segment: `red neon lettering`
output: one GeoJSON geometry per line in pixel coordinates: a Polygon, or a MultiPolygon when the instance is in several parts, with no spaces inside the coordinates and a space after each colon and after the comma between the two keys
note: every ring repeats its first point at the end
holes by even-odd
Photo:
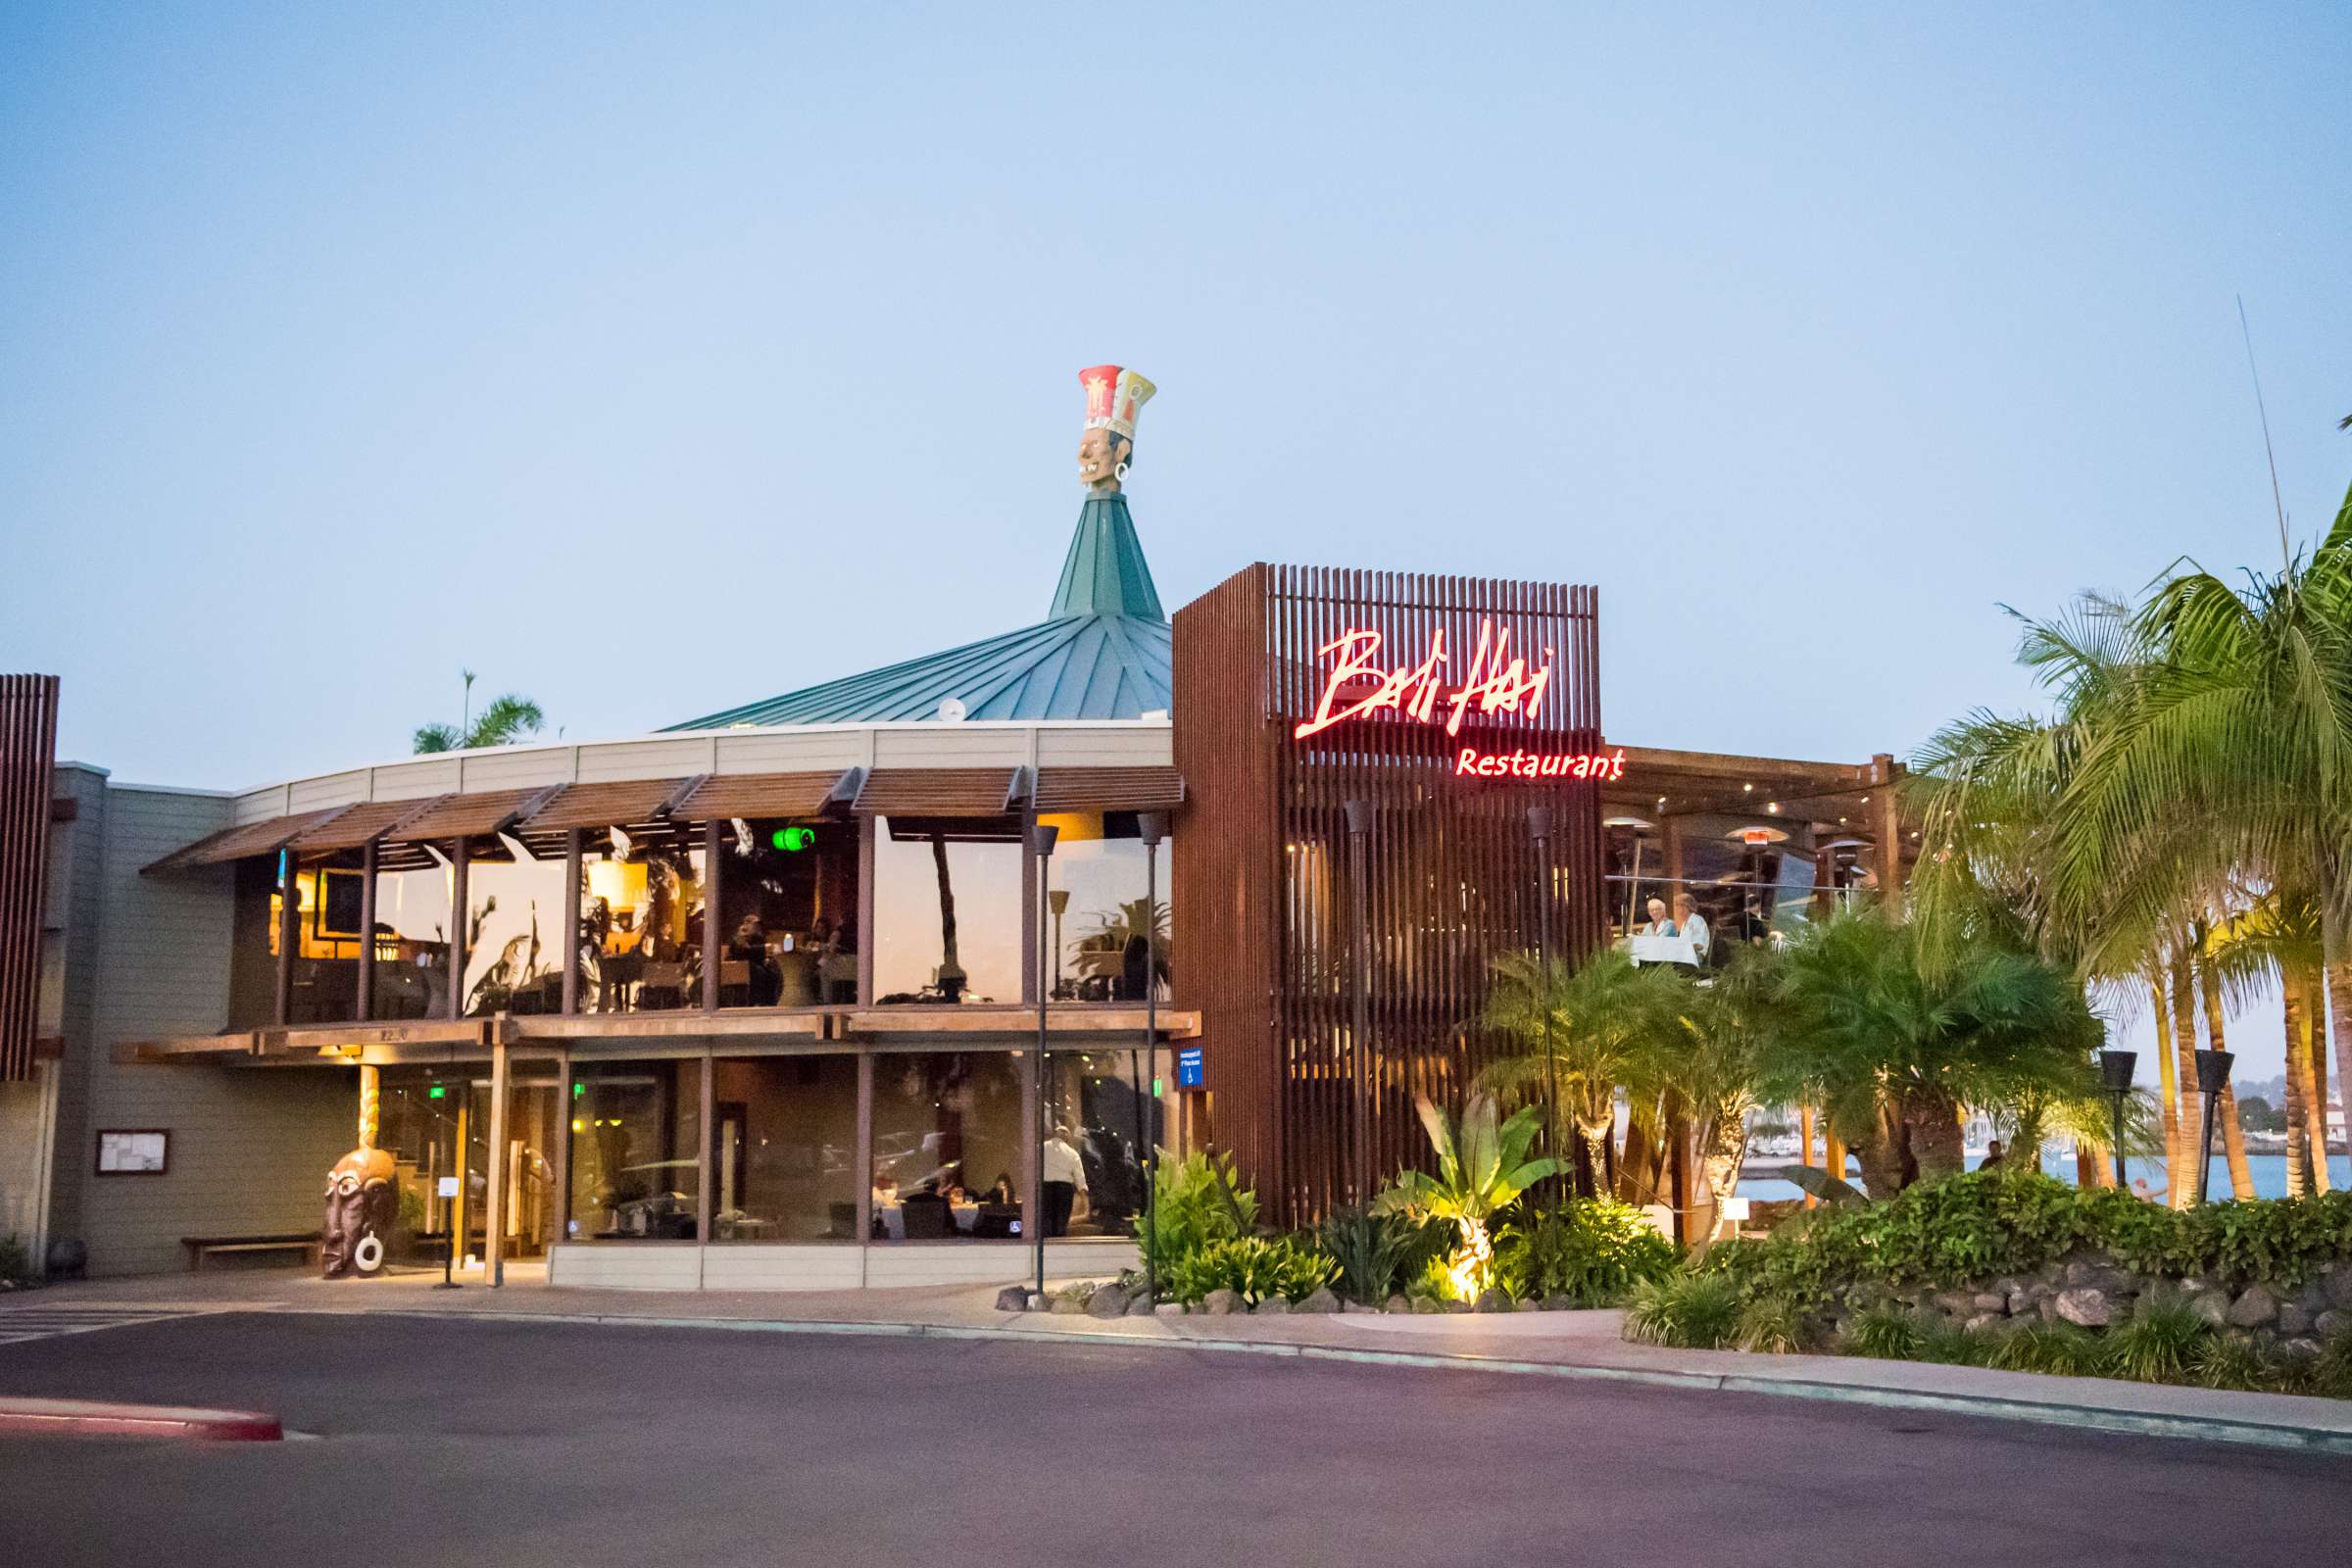
{"type": "Polygon", "coordinates": [[[1317,651],[1324,657],[1337,655],[1313,717],[1295,726],[1294,739],[1304,739],[1342,721],[1390,709],[1421,723],[1433,722],[1442,696],[1448,707],[1447,735],[1458,735],[1463,718],[1474,705],[1483,716],[1506,711],[1532,719],[1540,711],[1549,682],[1551,650],[1545,649],[1544,665],[1530,672],[1524,658],[1510,654],[1510,628],[1497,630],[1490,617],[1482,620],[1467,681],[1447,694],[1439,675],[1448,661],[1445,630],[1433,630],[1428,654],[1418,665],[1385,670],[1377,658],[1385,638],[1378,630],[1350,629],[1317,651]],[[1369,680],[1371,693],[1342,706],[1343,689],[1369,680]]]}

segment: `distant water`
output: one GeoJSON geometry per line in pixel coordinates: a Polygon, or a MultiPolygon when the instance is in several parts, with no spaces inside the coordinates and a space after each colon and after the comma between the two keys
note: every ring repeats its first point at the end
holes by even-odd
{"type": "MultiPolygon", "coordinates": [[[[2248,1161],[2258,1198],[2277,1198],[2285,1196],[2285,1156],[2281,1154],[2249,1154],[2248,1161]]],[[[1771,1175],[1742,1179],[1738,1188],[1739,1196],[1758,1200],[1779,1200],[1803,1197],[1802,1192],[1791,1183],[1771,1175]]],[[[2162,1190],[2166,1183],[2164,1158],[2127,1160],[2127,1174],[2132,1180],[2146,1179],[2152,1189],[2162,1190]]],[[[2232,1197],[2226,1159],[2218,1152],[2212,1161],[2208,1196],[2222,1200],[2232,1197]]],[[[2333,1188],[2340,1190],[2352,1188],[2352,1155],[2332,1154],[2328,1162],[2333,1188]]],[[[2061,1159],[2044,1158],[2043,1171],[2072,1185],[2076,1178],[2076,1163],[2071,1154],[2061,1159]]],[[[1849,1164],[1847,1179],[1860,1186],[1859,1179],[1849,1164]]],[[[2188,1175],[2194,1181],[2193,1165],[2188,1175]]]]}

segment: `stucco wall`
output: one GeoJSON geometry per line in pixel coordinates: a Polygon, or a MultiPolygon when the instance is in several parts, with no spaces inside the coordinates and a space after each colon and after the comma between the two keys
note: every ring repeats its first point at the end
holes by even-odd
{"type": "Polygon", "coordinates": [[[117,1041],[219,1031],[227,1017],[232,892],[228,869],[141,878],[139,867],[229,821],[232,803],[223,797],[122,787],[105,791],[103,852],[92,877],[100,908],[95,939],[78,950],[91,956],[92,1026],[71,1042],[73,1115],[61,1115],[58,1181],[76,1225],[58,1229],[85,1240],[92,1275],[165,1271],[185,1267],[181,1236],[304,1230],[318,1225],[323,1172],[355,1141],[356,1070],[338,1066],[239,1067],[119,1063],[111,1055],[117,1041]],[[93,1174],[95,1132],[104,1128],[169,1128],[171,1168],[164,1176],[98,1177],[93,1174]]]}

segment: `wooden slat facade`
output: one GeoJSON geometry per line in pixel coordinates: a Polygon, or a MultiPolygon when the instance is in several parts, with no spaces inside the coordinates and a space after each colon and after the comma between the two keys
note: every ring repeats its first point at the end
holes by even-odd
{"type": "Polygon", "coordinates": [[[362,803],[335,812],[296,835],[286,846],[299,852],[318,853],[358,849],[383,837],[407,821],[439,805],[436,799],[362,803]]]}
{"type": "Polygon", "coordinates": [[[228,862],[247,858],[276,854],[306,832],[321,827],[355,808],[340,807],[295,813],[223,829],[144,866],[143,875],[228,862]]]}
{"type": "Polygon", "coordinates": [[[866,775],[854,803],[854,810],[861,814],[944,816],[997,816],[1015,808],[1014,799],[1025,770],[1000,766],[976,768],[876,768],[866,775]]]}
{"type": "Polygon", "coordinates": [[[516,789],[446,796],[385,836],[387,842],[415,844],[492,835],[510,826],[518,818],[526,815],[556,792],[550,787],[516,789]]]}
{"type": "Polygon", "coordinates": [[[1278,1223],[1301,1223],[1356,1200],[1356,1081],[1365,1084],[1363,1157],[1372,1186],[1429,1156],[1412,1097],[1457,1104],[1471,1078],[1505,1051],[1476,1028],[1495,957],[1539,946],[1540,889],[1549,890],[1553,951],[1570,956],[1592,950],[1602,936],[1599,787],[1591,780],[1456,778],[1459,748],[1587,755],[1601,750],[1595,591],[1590,587],[1258,564],[1223,583],[1174,615],[1174,758],[1191,795],[1173,854],[1175,951],[1197,956],[1178,967],[1176,1004],[1201,1013],[1214,1143],[1233,1152],[1278,1223]],[[1467,719],[1460,735],[1391,712],[1364,715],[1297,741],[1294,725],[1314,714],[1328,669],[1321,650],[1351,628],[1381,631],[1384,665],[1416,665],[1443,629],[1449,684],[1464,679],[1484,621],[1511,630],[1513,652],[1540,665],[1549,649],[1551,680],[1535,714],[1467,719]],[[1351,1039],[1355,874],[1345,808],[1352,799],[1372,806],[1363,887],[1369,935],[1369,1040],[1351,1039]],[[1555,812],[1547,864],[1541,864],[1525,812],[1539,803],[1555,812]]]}
{"type": "Polygon", "coordinates": [[[61,682],[53,675],[19,674],[0,676],[0,1081],[26,1081],[33,1076],[38,1025],[42,933],[54,779],[54,756],[61,682]]]}
{"type": "Polygon", "coordinates": [[[680,806],[678,814],[696,819],[813,817],[835,805],[846,806],[857,785],[856,768],[763,774],[711,774],[696,787],[680,806]]]}
{"type": "Polygon", "coordinates": [[[1174,766],[1139,766],[1131,767],[1047,767],[1040,770],[1035,793],[1035,809],[1042,813],[1083,810],[1170,811],[1182,806],[1186,800],[1183,774],[1174,766]]]}
{"type": "Polygon", "coordinates": [[[665,806],[690,782],[684,777],[573,784],[565,788],[520,822],[519,831],[530,835],[575,828],[605,828],[651,823],[663,817],[665,806]]]}

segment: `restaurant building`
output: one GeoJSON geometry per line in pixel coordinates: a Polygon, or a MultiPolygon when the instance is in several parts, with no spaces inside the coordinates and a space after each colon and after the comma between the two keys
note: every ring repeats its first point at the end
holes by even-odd
{"type": "Polygon", "coordinates": [[[1147,1147],[1231,1149],[1274,1220],[1309,1220],[1421,1157],[1413,1095],[1455,1096],[1497,1049],[1474,1024],[1494,958],[1541,946],[1571,956],[1626,934],[1653,896],[1694,895],[1723,951],[1813,917],[1860,885],[1895,887],[1903,845],[1888,757],[1844,765],[1643,750],[1609,739],[1600,712],[1592,587],[1254,564],[1165,614],[1121,488],[1148,381],[1102,366],[1086,372],[1085,503],[1045,619],[1003,635],[617,740],[416,756],[229,794],[134,786],[54,757],[55,680],[13,676],[0,691],[0,1227],[41,1263],[110,1274],[170,1270],[239,1249],[263,1258],[317,1232],[327,1169],[358,1140],[389,1157],[392,1266],[542,1267],[551,1283],[635,1287],[808,1289],[1017,1280],[1042,1233],[1051,1274],[1107,1274],[1130,1260],[1147,1147]]]}

